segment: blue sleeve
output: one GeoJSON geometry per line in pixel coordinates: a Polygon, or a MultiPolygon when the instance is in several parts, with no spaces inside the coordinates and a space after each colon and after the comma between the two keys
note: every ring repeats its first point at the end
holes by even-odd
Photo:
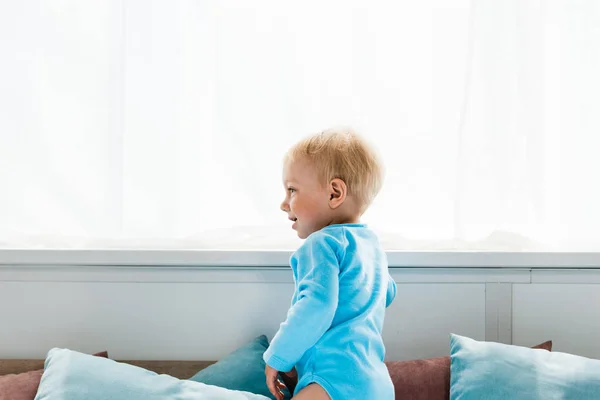
{"type": "Polygon", "coordinates": [[[391,302],[392,303],[396,296],[397,288],[396,284],[393,278],[388,273],[388,283],[386,299],[386,308],[390,306],[391,302]]]}
{"type": "Polygon", "coordinates": [[[277,370],[287,372],[291,370],[307,350],[314,346],[324,333],[330,328],[337,308],[339,287],[339,264],[336,249],[336,242],[334,238],[324,234],[314,234],[309,237],[305,243],[296,253],[297,289],[295,304],[289,309],[286,321],[281,324],[280,328],[263,357],[268,365],[277,370]]]}

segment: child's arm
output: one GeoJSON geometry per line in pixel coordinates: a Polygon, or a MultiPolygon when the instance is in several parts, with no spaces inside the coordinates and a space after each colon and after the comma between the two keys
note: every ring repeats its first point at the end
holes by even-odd
{"type": "Polygon", "coordinates": [[[311,235],[297,253],[297,301],[289,311],[285,322],[281,324],[280,328],[263,357],[266,363],[276,370],[285,372],[290,371],[308,349],[315,345],[318,340],[330,327],[337,308],[339,287],[338,286],[339,264],[335,249],[339,245],[336,239],[324,233],[311,235]]]}
{"type": "Polygon", "coordinates": [[[388,283],[386,299],[386,309],[392,303],[396,296],[397,288],[396,284],[394,280],[391,276],[392,275],[388,275],[388,283]]]}

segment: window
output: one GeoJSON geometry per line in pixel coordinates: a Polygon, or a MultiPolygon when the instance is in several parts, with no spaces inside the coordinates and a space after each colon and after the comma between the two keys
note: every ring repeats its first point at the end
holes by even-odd
{"type": "Polygon", "coordinates": [[[278,206],[284,194],[280,180],[282,152],[299,137],[336,125],[352,125],[377,145],[387,165],[385,188],[363,219],[381,234],[387,249],[554,250],[599,250],[599,224],[600,116],[600,9],[596,2],[546,1],[493,2],[432,0],[407,2],[329,1],[142,1],[110,0],[99,2],[25,0],[0,4],[0,188],[0,248],[107,248],[291,249],[299,243],[278,206]]]}

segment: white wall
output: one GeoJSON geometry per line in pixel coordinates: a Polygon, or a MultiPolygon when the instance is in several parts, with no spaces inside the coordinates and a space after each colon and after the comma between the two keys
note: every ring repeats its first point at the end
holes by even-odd
{"type": "Polygon", "coordinates": [[[554,339],[554,350],[600,359],[600,270],[583,270],[549,271],[539,270],[532,273],[532,285],[515,284],[513,290],[513,341],[517,343],[529,342],[535,337],[546,335],[554,339]]]}
{"type": "MultiPolygon", "coordinates": [[[[1,265],[0,270],[0,358],[43,358],[50,347],[66,347],[88,352],[108,350],[112,358],[131,359],[218,359],[261,333],[271,337],[285,316],[293,289],[291,273],[287,268],[227,267],[123,266],[55,266],[1,265]]],[[[492,340],[529,346],[551,339],[555,341],[555,349],[600,358],[596,337],[600,337],[600,323],[596,313],[600,302],[600,270],[563,270],[539,271],[528,268],[455,268],[394,268],[391,273],[398,283],[398,296],[386,315],[384,335],[388,358],[397,360],[448,355],[448,334],[452,332],[483,340],[492,340]]]]}

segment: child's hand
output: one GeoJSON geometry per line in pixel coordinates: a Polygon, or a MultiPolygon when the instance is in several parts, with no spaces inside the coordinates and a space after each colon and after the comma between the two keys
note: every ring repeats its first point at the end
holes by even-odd
{"type": "Polygon", "coordinates": [[[266,364],[265,372],[266,378],[266,382],[269,390],[274,397],[278,400],[283,400],[284,396],[282,390],[286,387],[278,378],[278,373],[280,372],[267,365],[266,364]]]}
{"type": "Polygon", "coordinates": [[[298,380],[298,376],[295,367],[289,372],[280,373],[280,377],[289,390],[289,391],[293,393],[297,384],[298,380]]]}

